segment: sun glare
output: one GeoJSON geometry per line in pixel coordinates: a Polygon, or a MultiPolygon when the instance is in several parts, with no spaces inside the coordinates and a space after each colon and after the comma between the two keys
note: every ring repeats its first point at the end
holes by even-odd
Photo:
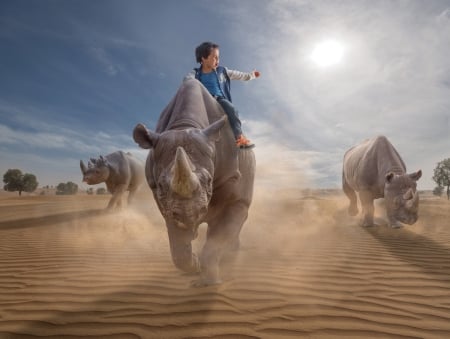
{"type": "Polygon", "coordinates": [[[342,59],[344,50],[342,44],[334,40],[327,40],[317,44],[314,48],[313,53],[312,51],[311,57],[312,61],[317,65],[321,67],[326,67],[334,65],[339,63],[342,59]]]}

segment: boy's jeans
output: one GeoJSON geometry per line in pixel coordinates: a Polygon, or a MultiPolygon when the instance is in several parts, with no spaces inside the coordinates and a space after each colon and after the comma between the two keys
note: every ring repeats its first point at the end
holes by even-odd
{"type": "Polygon", "coordinates": [[[226,99],[222,97],[218,97],[217,100],[224,110],[228,117],[229,122],[232,130],[236,139],[242,134],[241,123],[240,119],[239,118],[238,111],[237,111],[232,103],[226,99]]]}

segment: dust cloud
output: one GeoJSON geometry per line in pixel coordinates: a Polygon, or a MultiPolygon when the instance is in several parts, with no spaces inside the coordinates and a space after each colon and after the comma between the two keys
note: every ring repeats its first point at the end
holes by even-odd
{"type": "MultiPolygon", "coordinates": [[[[117,256],[129,258],[130,265],[135,260],[151,263],[157,258],[172,266],[166,226],[149,188],[145,186],[137,195],[133,204],[118,211],[111,212],[104,210],[111,196],[86,196],[64,197],[37,196],[28,198],[27,204],[15,204],[13,199],[8,199],[10,206],[5,206],[0,212],[7,220],[2,223],[8,227],[26,230],[30,227],[40,227],[40,232],[33,235],[36,243],[43,244],[41,251],[54,247],[71,255],[89,254],[92,260],[107,262],[117,256]],[[12,203],[17,213],[11,213],[12,203]],[[23,219],[23,214],[29,218],[23,219]]],[[[298,255],[306,256],[323,248],[330,248],[347,241],[342,235],[342,228],[358,228],[359,217],[351,217],[347,215],[348,199],[340,189],[311,189],[308,181],[300,172],[296,173],[289,162],[269,161],[266,157],[267,161],[259,164],[256,173],[253,199],[247,220],[244,224],[241,233],[241,250],[236,254],[241,258],[236,261],[245,266],[266,265],[268,259],[281,260],[302,260],[298,255]],[[283,180],[275,186],[271,179],[277,173],[283,173],[283,180]]],[[[432,225],[440,225],[442,207],[426,201],[423,203],[432,210],[426,219],[420,218],[416,224],[407,228],[418,234],[429,232],[432,225]]],[[[196,253],[200,253],[206,239],[207,224],[202,224],[199,229],[199,237],[193,241],[193,248],[196,253]]],[[[384,208],[382,200],[376,200],[375,221],[386,228],[384,208]]]]}
{"type": "MultiPolygon", "coordinates": [[[[340,189],[313,189],[299,172],[292,171],[281,163],[272,163],[270,168],[257,169],[253,201],[241,233],[241,249],[223,258],[220,267],[223,284],[197,289],[191,288],[191,282],[198,278],[181,272],[172,263],[165,223],[149,190],[139,193],[133,205],[114,212],[104,211],[111,196],[41,196],[14,198],[0,196],[0,261],[3,271],[0,277],[0,295],[4,299],[0,332],[24,335],[38,334],[55,337],[97,335],[122,338],[124,333],[130,333],[130,337],[190,337],[295,337],[306,335],[320,337],[324,334],[337,333],[340,337],[411,336],[411,328],[418,330],[416,337],[448,337],[449,253],[449,233],[450,202],[429,196],[421,196],[419,223],[395,230],[383,225],[371,228],[358,227],[358,217],[352,218],[347,215],[348,201],[340,189]],[[276,186],[270,176],[275,173],[291,173],[276,186]],[[444,330],[432,332],[436,327],[444,330]]],[[[196,253],[201,252],[206,236],[206,225],[202,224],[193,246],[196,253]]],[[[376,217],[383,217],[383,205],[376,203],[376,217]]]]}

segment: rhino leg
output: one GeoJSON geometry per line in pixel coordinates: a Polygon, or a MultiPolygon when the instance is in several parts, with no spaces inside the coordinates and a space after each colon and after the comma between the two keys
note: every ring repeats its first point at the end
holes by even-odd
{"type": "Polygon", "coordinates": [[[134,198],[136,191],[136,189],[131,189],[129,192],[129,194],[127,200],[127,206],[130,206],[134,198]]]}
{"type": "Polygon", "coordinates": [[[107,209],[110,210],[111,210],[117,207],[119,210],[122,206],[122,197],[124,193],[126,190],[126,185],[119,185],[115,187],[112,193],[112,196],[108,204],[107,209]]]}
{"type": "Polygon", "coordinates": [[[239,235],[242,227],[248,215],[248,204],[242,202],[238,202],[227,207],[218,215],[212,220],[208,222],[208,226],[207,239],[200,256],[200,263],[201,271],[199,280],[193,282],[192,286],[199,287],[223,283],[220,278],[219,267],[220,262],[223,256],[227,251],[236,250],[239,246],[239,235]]]}
{"type": "Polygon", "coordinates": [[[114,208],[116,204],[117,198],[115,194],[114,193],[110,200],[106,208],[107,210],[111,210],[114,209],[114,208]]]}
{"type": "Polygon", "coordinates": [[[346,195],[350,201],[350,206],[349,204],[348,212],[350,216],[355,216],[358,214],[357,199],[356,193],[348,184],[344,177],[343,179],[343,190],[346,195]]]}
{"type": "Polygon", "coordinates": [[[372,194],[368,191],[362,191],[358,193],[361,201],[363,216],[362,222],[362,226],[367,227],[376,226],[374,222],[374,205],[373,201],[374,201],[372,194]]]}
{"type": "Polygon", "coordinates": [[[190,273],[197,273],[200,271],[200,267],[198,259],[196,255],[192,252],[192,248],[191,241],[195,238],[196,234],[190,230],[181,229],[179,227],[167,224],[171,254],[174,265],[179,269],[185,272],[190,273]]]}

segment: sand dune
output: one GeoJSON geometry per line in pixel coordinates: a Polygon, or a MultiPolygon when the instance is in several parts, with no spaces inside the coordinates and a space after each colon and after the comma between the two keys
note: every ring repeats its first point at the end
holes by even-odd
{"type": "MultiPolygon", "coordinates": [[[[265,194],[259,191],[256,196],[241,238],[242,248],[237,256],[224,261],[222,274],[225,281],[222,285],[198,289],[189,287],[195,277],[178,271],[171,262],[164,223],[152,200],[145,195],[134,208],[110,214],[102,211],[110,197],[88,196],[63,197],[52,196],[0,198],[0,338],[335,338],[450,338],[450,202],[437,199],[422,199],[419,223],[395,231],[384,225],[374,228],[357,227],[356,220],[346,216],[347,201],[341,196],[309,196],[265,194]]],[[[204,239],[205,228],[201,225],[201,235],[194,245],[198,252],[204,239]]]]}

